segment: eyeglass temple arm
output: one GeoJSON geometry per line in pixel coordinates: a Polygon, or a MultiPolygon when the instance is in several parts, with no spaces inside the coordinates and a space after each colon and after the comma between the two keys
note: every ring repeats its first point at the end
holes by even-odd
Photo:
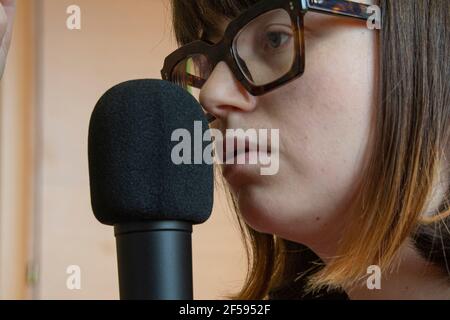
{"type": "Polygon", "coordinates": [[[310,10],[324,13],[333,14],[361,19],[362,20],[367,20],[371,17],[373,13],[369,11],[370,5],[344,0],[300,0],[303,6],[310,10]]]}
{"type": "Polygon", "coordinates": [[[184,83],[189,86],[195,87],[196,88],[200,88],[204,85],[205,81],[205,80],[201,78],[196,76],[189,73],[186,73],[184,76],[184,83]]]}
{"type": "MultiPolygon", "coordinates": [[[[188,86],[192,86],[198,88],[202,88],[205,82],[205,80],[192,74],[186,73],[185,78],[185,82],[188,86]]],[[[216,119],[216,117],[210,113],[205,113],[205,115],[206,119],[209,124],[215,121],[216,119]]]]}

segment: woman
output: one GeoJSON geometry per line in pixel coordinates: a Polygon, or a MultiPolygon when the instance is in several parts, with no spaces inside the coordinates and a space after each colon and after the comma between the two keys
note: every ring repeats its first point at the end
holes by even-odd
{"type": "Polygon", "coordinates": [[[3,74],[6,62],[6,59],[10,44],[11,40],[12,32],[13,20],[15,8],[15,0],[0,0],[0,80],[3,74]]]}
{"type": "Polygon", "coordinates": [[[204,0],[194,1],[172,0],[175,32],[181,47],[166,59],[162,77],[186,87],[193,93],[199,90],[198,98],[207,113],[215,118],[214,125],[221,130],[258,128],[280,129],[279,158],[279,173],[272,176],[262,176],[252,165],[223,165],[222,173],[230,188],[250,257],[247,280],[237,299],[288,298],[413,299],[450,299],[450,244],[448,163],[450,123],[450,2],[446,0],[381,0],[375,3],[381,10],[381,30],[369,28],[371,19],[378,11],[361,3],[340,0],[306,1],[272,0],[204,0]],[[376,276],[381,269],[381,285],[370,286],[368,277],[376,276]]]}

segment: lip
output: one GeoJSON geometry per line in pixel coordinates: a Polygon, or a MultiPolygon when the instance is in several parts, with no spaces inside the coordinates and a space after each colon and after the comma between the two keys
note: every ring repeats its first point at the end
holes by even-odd
{"type": "MultiPolygon", "coordinates": [[[[225,138],[222,143],[222,148],[223,152],[221,161],[222,160],[223,164],[232,165],[237,163],[236,159],[243,154],[245,154],[245,160],[246,158],[245,164],[249,164],[249,154],[254,153],[259,154],[261,148],[258,142],[250,139],[249,137],[242,138],[238,137],[232,137],[233,141],[233,150],[227,150],[227,141],[232,140],[225,138]],[[241,146],[244,145],[244,148],[238,148],[241,150],[237,150],[239,145],[241,146]]],[[[267,154],[271,154],[272,149],[270,144],[268,143],[266,148],[267,154]]]]}

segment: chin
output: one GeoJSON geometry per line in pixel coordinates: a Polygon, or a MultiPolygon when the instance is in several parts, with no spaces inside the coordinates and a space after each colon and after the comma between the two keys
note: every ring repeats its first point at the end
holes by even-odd
{"type": "Polygon", "coordinates": [[[239,208],[241,215],[247,224],[253,229],[261,233],[276,234],[279,226],[284,220],[279,214],[279,206],[276,205],[277,201],[274,199],[273,194],[267,191],[267,187],[255,186],[246,186],[241,188],[236,194],[239,208]]]}
{"type": "Polygon", "coordinates": [[[323,238],[326,227],[326,216],[321,216],[312,208],[301,207],[300,203],[289,203],[288,199],[276,198],[277,192],[269,192],[267,186],[264,187],[258,186],[241,187],[236,195],[240,212],[243,219],[252,229],[261,233],[276,235],[284,239],[307,245],[315,243],[323,238]]]}

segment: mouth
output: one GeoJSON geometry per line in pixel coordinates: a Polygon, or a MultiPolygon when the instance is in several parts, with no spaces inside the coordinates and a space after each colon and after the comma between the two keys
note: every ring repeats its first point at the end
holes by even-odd
{"type": "Polygon", "coordinates": [[[222,150],[223,150],[221,159],[223,164],[243,164],[241,159],[245,159],[244,164],[256,164],[259,154],[270,156],[271,152],[271,146],[268,142],[267,145],[261,146],[257,141],[253,140],[248,137],[243,138],[235,137],[227,137],[222,143],[222,150]]]}

